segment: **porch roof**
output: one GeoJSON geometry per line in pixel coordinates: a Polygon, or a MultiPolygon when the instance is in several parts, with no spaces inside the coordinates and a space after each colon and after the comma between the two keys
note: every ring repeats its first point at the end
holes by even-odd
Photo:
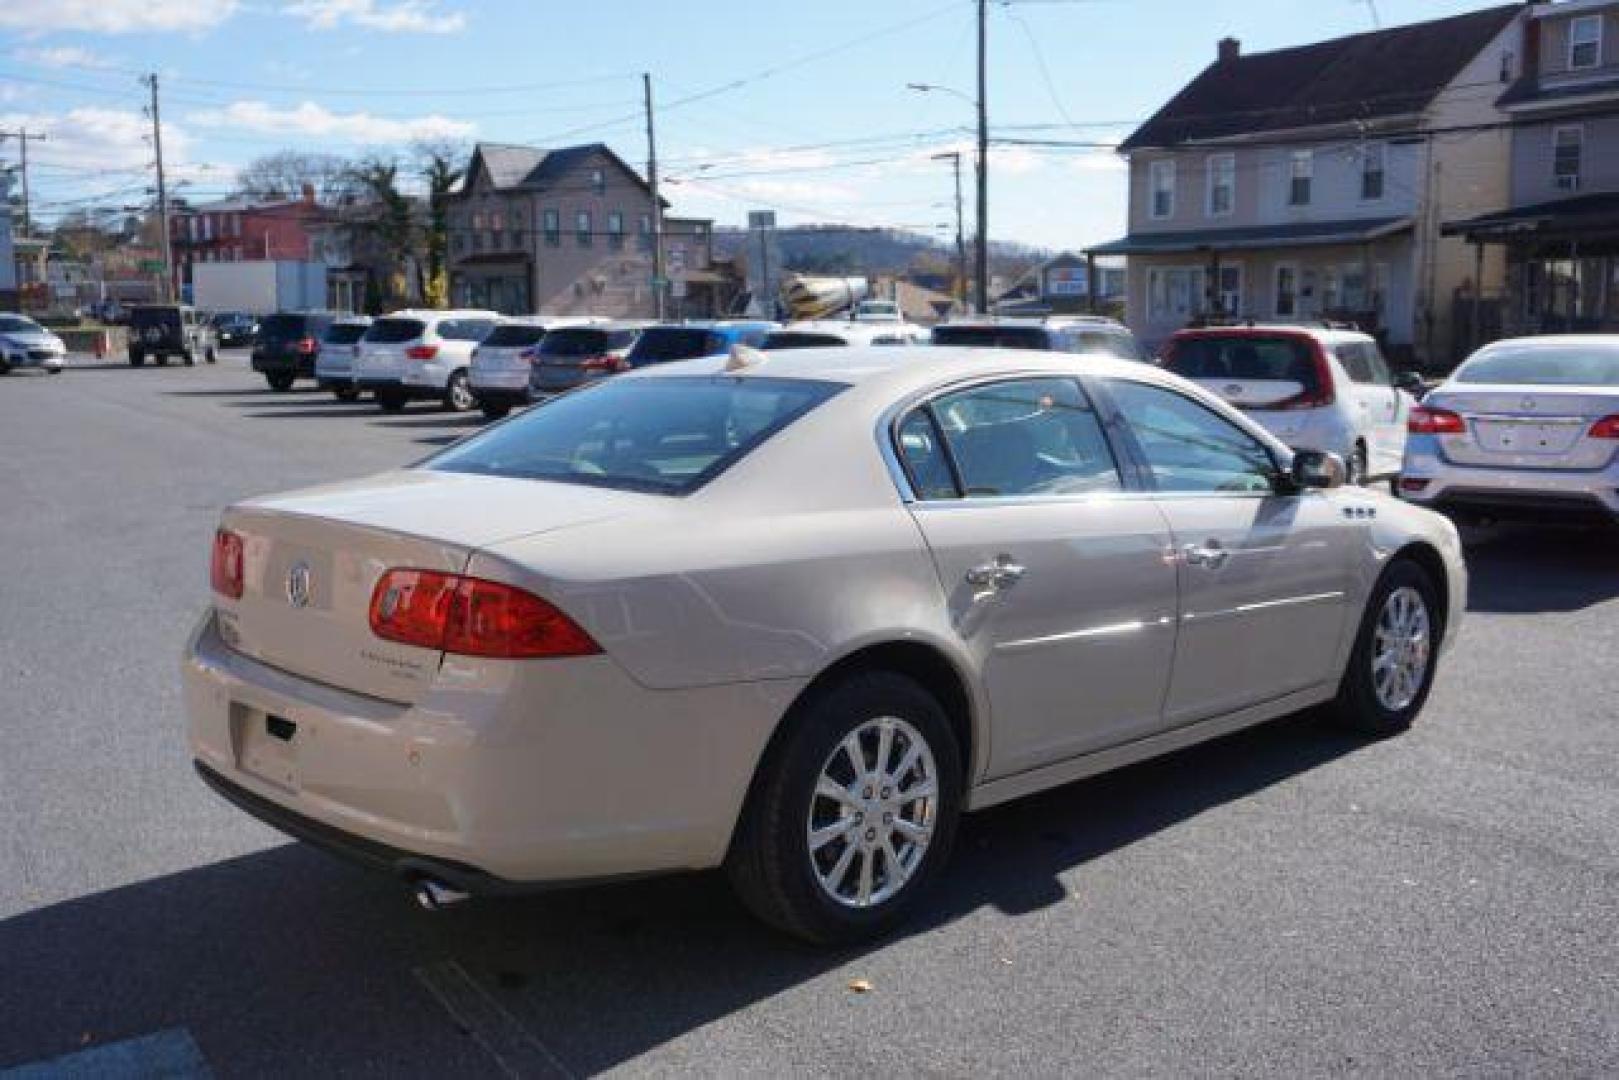
{"type": "Polygon", "coordinates": [[[1583,195],[1500,211],[1461,221],[1444,223],[1440,232],[1447,236],[1462,236],[1473,242],[1504,242],[1513,238],[1568,234],[1587,236],[1607,230],[1610,238],[1619,233],[1619,191],[1583,195]]]}
{"type": "Polygon", "coordinates": [[[1321,222],[1304,222],[1242,228],[1229,228],[1133,234],[1089,249],[1090,255],[1139,255],[1237,251],[1363,243],[1399,234],[1412,228],[1410,216],[1321,222]]]}

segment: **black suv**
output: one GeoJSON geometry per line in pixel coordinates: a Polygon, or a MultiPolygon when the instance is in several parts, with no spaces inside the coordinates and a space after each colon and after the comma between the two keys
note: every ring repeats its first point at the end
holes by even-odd
{"type": "Polygon", "coordinates": [[[128,323],[128,358],[131,366],[140,367],[150,355],[160,367],[172,356],[181,358],[188,367],[200,356],[210,363],[217,361],[217,333],[204,316],[188,305],[170,304],[137,305],[130,309],[128,323]]]}
{"type": "Polygon", "coordinates": [[[315,366],[320,342],[335,317],[331,312],[285,313],[269,315],[261,319],[251,356],[252,369],[265,375],[268,385],[275,391],[289,391],[297,378],[316,378],[315,366]]]}

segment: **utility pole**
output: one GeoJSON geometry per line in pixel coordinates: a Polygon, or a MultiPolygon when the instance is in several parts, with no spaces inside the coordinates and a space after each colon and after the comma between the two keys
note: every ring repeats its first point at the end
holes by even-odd
{"type": "Polygon", "coordinates": [[[955,241],[957,252],[956,297],[965,307],[967,291],[967,263],[963,223],[963,205],[961,179],[961,154],[957,150],[933,155],[933,160],[950,160],[953,166],[955,198],[955,241]]]}
{"type": "Polygon", "coordinates": [[[653,101],[653,94],[650,73],[644,73],[643,77],[648,153],[647,173],[652,202],[653,290],[655,305],[655,316],[660,323],[665,317],[663,219],[658,180],[653,101]]]}
{"type": "Polygon", "coordinates": [[[159,215],[161,231],[161,249],[163,265],[163,276],[161,299],[166,302],[172,301],[174,289],[172,251],[169,213],[161,135],[158,75],[154,72],[145,77],[144,81],[150,90],[151,100],[149,108],[152,124],[159,215]]]}
{"type": "Polygon", "coordinates": [[[28,167],[28,144],[30,140],[39,141],[46,141],[48,136],[42,133],[30,132],[25,127],[13,132],[0,131],[0,142],[9,137],[19,140],[20,154],[21,206],[21,236],[32,235],[30,208],[30,193],[28,167]]]}
{"type": "Polygon", "coordinates": [[[988,249],[988,123],[987,100],[987,0],[978,0],[978,57],[977,80],[978,144],[977,167],[977,238],[975,274],[978,313],[989,312],[988,249]]]}

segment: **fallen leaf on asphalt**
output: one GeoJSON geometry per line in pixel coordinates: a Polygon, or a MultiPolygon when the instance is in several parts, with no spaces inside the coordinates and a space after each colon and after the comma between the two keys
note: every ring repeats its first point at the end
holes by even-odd
{"type": "Polygon", "coordinates": [[[848,988],[855,993],[869,993],[873,988],[872,982],[866,979],[857,979],[852,981],[848,984],[848,988]]]}

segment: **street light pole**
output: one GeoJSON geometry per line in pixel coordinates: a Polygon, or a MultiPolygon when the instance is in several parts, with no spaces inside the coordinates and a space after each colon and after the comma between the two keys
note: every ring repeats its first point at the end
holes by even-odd
{"type": "Polygon", "coordinates": [[[978,0],[978,68],[977,113],[978,119],[976,268],[977,309],[980,314],[989,312],[988,277],[988,124],[987,101],[987,0],[978,0]]]}
{"type": "Polygon", "coordinates": [[[955,198],[955,241],[957,252],[956,299],[965,306],[967,287],[967,264],[963,223],[963,208],[961,178],[961,155],[957,150],[932,155],[933,160],[950,160],[953,166],[955,198]]]}

